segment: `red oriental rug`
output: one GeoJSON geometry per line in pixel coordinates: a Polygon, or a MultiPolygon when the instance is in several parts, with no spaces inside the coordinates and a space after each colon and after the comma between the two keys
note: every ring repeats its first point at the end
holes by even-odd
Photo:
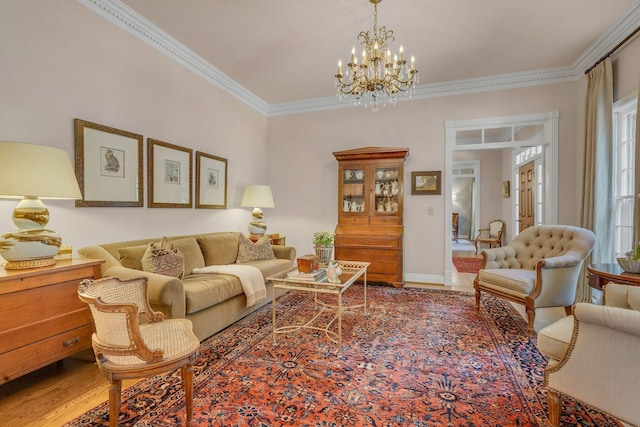
{"type": "MultiPolygon", "coordinates": [[[[547,405],[543,381],[544,358],[537,350],[534,339],[527,339],[525,322],[507,301],[483,294],[480,315],[476,315],[473,294],[461,292],[376,286],[367,288],[369,305],[366,315],[360,309],[348,311],[343,317],[343,356],[336,357],[336,346],[322,332],[303,330],[279,336],[277,347],[272,344],[270,304],[262,308],[204,342],[194,373],[194,426],[301,426],[305,427],[370,426],[388,427],[393,426],[546,426],[547,405]]],[[[179,372],[143,380],[123,391],[120,426],[185,426],[185,413],[179,372]]],[[[564,399],[562,426],[621,426],[615,421],[569,399],[564,399]]],[[[308,293],[290,293],[278,301],[278,322],[301,322],[315,309],[308,293]]],[[[108,426],[108,403],[105,402],[67,425],[72,426],[108,426]]],[[[362,295],[362,286],[355,285],[345,293],[346,304],[354,304],[362,295]]]]}
{"type": "Polygon", "coordinates": [[[458,272],[463,273],[476,273],[480,270],[482,263],[483,259],[481,258],[454,257],[452,257],[453,264],[458,272]]]}

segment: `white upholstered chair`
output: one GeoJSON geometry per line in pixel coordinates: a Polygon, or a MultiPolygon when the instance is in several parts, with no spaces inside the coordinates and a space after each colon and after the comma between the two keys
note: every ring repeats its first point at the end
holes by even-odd
{"type": "Polygon", "coordinates": [[[493,294],[524,305],[527,315],[529,334],[533,334],[534,328],[535,309],[546,307],[564,307],[567,315],[571,314],[571,308],[575,300],[577,285],[583,261],[591,252],[595,243],[595,236],[591,231],[577,227],[561,225],[544,225],[526,228],[507,246],[482,250],[483,261],[482,266],[474,281],[476,306],[479,311],[482,292],[493,294]]]}
{"type": "Polygon", "coordinates": [[[185,392],[186,420],[188,426],[192,422],[193,366],[200,343],[197,337],[193,334],[191,321],[186,319],[165,319],[162,313],[153,311],[148,303],[146,278],[123,280],[113,277],[94,280],[85,280],[78,286],[78,295],[81,300],[89,305],[94,320],[95,330],[92,339],[92,343],[98,367],[110,383],[109,396],[109,410],[110,426],[117,427],[121,398],[121,384],[123,379],[148,377],[181,368],[183,388],[185,392]],[[145,321],[139,322],[139,317],[145,321]]]}
{"type": "Polygon", "coordinates": [[[562,319],[542,329],[537,336],[537,347],[549,360],[543,376],[548,393],[549,419],[551,425],[559,427],[562,408],[562,394],[571,397],[633,425],[640,425],[640,407],[638,400],[640,389],[640,287],[610,283],[604,287],[604,306],[577,302],[573,315],[562,319]]]}

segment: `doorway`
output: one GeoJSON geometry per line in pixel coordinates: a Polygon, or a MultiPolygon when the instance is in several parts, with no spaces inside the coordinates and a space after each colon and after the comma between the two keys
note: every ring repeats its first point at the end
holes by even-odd
{"type": "MultiPolygon", "coordinates": [[[[540,162],[544,176],[540,176],[539,180],[542,191],[539,191],[539,203],[533,203],[537,214],[536,222],[543,221],[550,224],[557,224],[557,203],[558,183],[557,179],[558,127],[559,112],[553,111],[547,113],[530,115],[501,117],[463,121],[446,121],[446,133],[444,193],[450,196],[445,197],[444,230],[451,230],[451,215],[453,211],[452,193],[453,185],[453,153],[457,151],[496,150],[509,149],[513,151],[525,150],[530,147],[540,147],[540,162]]],[[[452,271],[452,243],[450,238],[444,238],[444,267],[443,282],[451,285],[452,271]]],[[[519,176],[514,172],[515,160],[510,156],[505,156],[512,159],[503,172],[505,180],[513,179],[516,183],[519,176]]],[[[516,209],[519,197],[511,197],[508,202],[512,213],[516,209]]],[[[508,224],[507,228],[517,233],[516,224],[508,224]]],[[[513,218],[516,214],[510,214],[505,218],[513,218]]],[[[514,237],[510,236],[508,242],[514,237]]]]}

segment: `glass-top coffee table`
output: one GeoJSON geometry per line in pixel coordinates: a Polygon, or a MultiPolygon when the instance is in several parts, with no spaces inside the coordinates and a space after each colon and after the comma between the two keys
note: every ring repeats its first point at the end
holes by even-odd
{"type": "Polygon", "coordinates": [[[338,355],[342,355],[342,314],[343,310],[358,308],[362,307],[365,314],[367,301],[367,269],[370,263],[354,261],[337,261],[342,272],[339,278],[341,283],[334,283],[328,282],[326,276],[323,281],[306,280],[289,276],[289,272],[297,272],[297,267],[267,278],[273,284],[272,291],[272,308],[273,340],[274,346],[277,342],[277,334],[290,332],[302,329],[310,329],[323,331],[329,340],[338,343],[338,355]],[[282,289],[307,292],[313,292],[316,312],[310,320],[303,324],[297,325],[276,326],[276,289],[282,289]],[[342,306],[342,295],[350,286],[362,277],[364,289],[362,303],[348,306],[342,306]],[[336,309],[336,314],[325,327],[316,325],[316,320],[326,309],[336,309]],[[337,296],[337,305],[331,305],[318,298],[318,294],[331,294],[337,296]],[[329,330],[337,319],[337,332],[329,330]]]}

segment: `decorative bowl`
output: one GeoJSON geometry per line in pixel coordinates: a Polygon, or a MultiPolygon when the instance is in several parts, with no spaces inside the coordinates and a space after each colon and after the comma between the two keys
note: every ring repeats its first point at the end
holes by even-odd
{"type": "Polygon", "coordinates": [[[640,260],[630,260],[626,258],[617,258],[617,261],[620,266],[625,272],[632,273],[640,273],[640,260]]]}

